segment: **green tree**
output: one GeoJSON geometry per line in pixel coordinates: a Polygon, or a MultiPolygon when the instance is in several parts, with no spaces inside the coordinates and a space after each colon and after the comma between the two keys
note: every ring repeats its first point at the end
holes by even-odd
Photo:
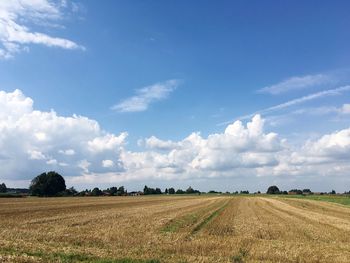
{"type": "Polygon", "coordinates": [[[112,188],[108,188],[106,191],[112,195],[117,195],[118,189],[117,187],[110,187],[112,188]]]}
{"type": "Polygon", "coordinates": [[[1,185],[0,183],[0,193],[6,193],[7,192],[7,188],[5,184],[6,183],[2,183],[1,185]]]}
{"type": "Polygon", "coordinates": [[[312,191],[309,189],[304,189],[302,190],[303,194],[312,194],[312,191]]]}
{"type": "Polygon", "coordinates": [[[144,195],[149,195],[158,194],[162,194],[161,190],[160,188],[156,188],[156,189],[148,187],[145,185],[144,190],[144,195]]]}
{"type": "Polygon", "coordinates": [[[31,182],[30,187],[29,189],[31,194],[37,196],[55,196],[59,193],[66,190],[66,186],[64,178],[59,174],[53,171],[51,171],[47,173],[43,173],[35,177],[31,182]]]}
{"type": "Polygon", "coordinates": [[[143,193],[144,191],[144,195],[146,195],[150,194],[150,188],[146,187],[148,186],[146,184],[144,187],[143,193]]]}
{"type": "Polygon", "coordinates": [[[120,196],[127,194],[126,193],[124,186],[120,186],[117,191],[117,195],[120,196]]]}
{"type": "Polygon", "coordinates": [[[91,191],[91,195],[94,196],[101,196],[102,195],[102,191],[97,187],[96,187],[91,191]]]}
{"type": "Polygon", "coordinates": [[[78,191],[73,187],[71,187],[67,189],[66,190],[61,192],[56,195],[60,196],[74,196],[78,194],[78,191]]]}
{"type": "Polygon", "coordinates": [[[267,194],[280,194],[280,191],[278,187],[274,185],[275,186],[270,186],[267,191],[267,194]]]}
{"type": "Polygon", "coordinates": [[[178,189],[176,192],[176,194],[185,194],[186,192],[181,189],[178,189]]]}
{"type": "Polygon", "coordinates": [[[173,188],[169,188],[168,191],[169,194],[175,194],[175,189],[173,188]]]}
{"type": "Polygon", "coordinates": [[[193,189],[190,185],[186,190],[186,193],[189,194],[197,194],[195,193],[199,194],[201,192],[198,190],[193,189]]]}
{"type": "Polygon", "coordinates": [[[189,194],[190,194],[194,193],[194,189],[190,186],[186,189],[186,193],[189,194]]]}

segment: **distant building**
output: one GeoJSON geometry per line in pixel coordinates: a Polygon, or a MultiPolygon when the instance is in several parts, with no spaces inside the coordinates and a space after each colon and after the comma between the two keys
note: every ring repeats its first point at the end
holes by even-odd
{"type": "Polygon", "coordinates": [[[145,194],[141,191],[131,191],[133,192],[129,192],[128,195],[131,196],[138,196],[143,195],[145,194]]]}

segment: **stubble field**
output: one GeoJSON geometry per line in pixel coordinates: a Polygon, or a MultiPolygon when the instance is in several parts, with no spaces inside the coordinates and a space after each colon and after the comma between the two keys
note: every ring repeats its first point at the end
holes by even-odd
{"type": "Polygon", "coordinates": [[[226,196],[146,196],[140,197],[31,198],[17,199],[0,198],[0,262],[219,262],[350,262],[350,208],[344,205],[311,200],[262,197],[226,196]]]}

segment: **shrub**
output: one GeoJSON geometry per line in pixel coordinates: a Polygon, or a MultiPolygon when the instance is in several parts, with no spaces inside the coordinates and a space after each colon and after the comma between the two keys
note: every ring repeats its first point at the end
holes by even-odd
{"type": "Polygon", "coordinates": [[[280,194],[280,191],[278,187],[274,185],[275,186],[270,186],[267,191],[267,194],[280,194]]]}

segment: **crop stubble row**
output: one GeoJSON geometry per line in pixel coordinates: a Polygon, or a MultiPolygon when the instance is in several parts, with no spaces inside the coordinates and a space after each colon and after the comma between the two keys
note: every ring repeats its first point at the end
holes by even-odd
{"type": "MultiPolygon", "coordinates": [[[[0,231],[1,261],[7,261],[8,250],[17,251],[14,256],[20,262],[25,252],[41,251],[47,253],[75,253],[104,258],[155,258],[163,262],[329,262],[350,262],[350,208],[341,205],[305,200],[257,197],[205,196],[189,196],[175,197],[163,196],[161,197],[132,197],[72,198],[33,199],[13,200],[4,199],[0,200],[0,231]]],[[[24,262],[31,262],[27,257],[24,262]]],[[[33,263],[39,259],[34,258],[33,263]]]]}

